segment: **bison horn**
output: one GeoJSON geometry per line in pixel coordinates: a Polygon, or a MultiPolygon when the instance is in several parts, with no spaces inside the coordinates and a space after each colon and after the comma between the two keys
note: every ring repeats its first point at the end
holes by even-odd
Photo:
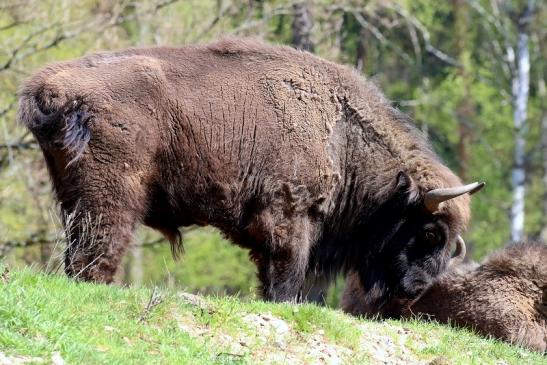
{"type": "Polygon", "coordinates": [[[465,242],[462,237],[458,234],[456,241],[456,248],[454,253],[449,263],[449,267],[460,263],[464,260],[466,253],[466,246],[465,242]]]}
{"type": "Polygon", "coordinates": [[[452,199],[467,193],[472,194],[480,190],[485,186],[485,182],[476,182],[466,185],[457,187],[449,188],[441,188],[432,190],[426,193],[424,197],[424,204],[427,210],[432,213],[436,211],[441,203],[448,200],[452,199]]]}

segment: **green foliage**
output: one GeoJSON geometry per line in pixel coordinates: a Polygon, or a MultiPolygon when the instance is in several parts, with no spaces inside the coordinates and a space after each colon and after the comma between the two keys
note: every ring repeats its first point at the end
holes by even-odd
{"type": "MultiPolygon", "coordinates": [[[[159,284],[174,287],[178,287],[191,292],[220,295],[220,294],[239,295],[246,297],[254,295],[257,285],[254,265],[249,261],[247,251],[232,244],[221,236],[218,230],[210,228],[192,230],[183,235],[185,254],[177,261],[172,260],[168,244],[164,242],[143,250],[144,272],[145,284],[159,284]]],[[[126,266],[131,265],[131,255],[129,255],[126,266]]]]}

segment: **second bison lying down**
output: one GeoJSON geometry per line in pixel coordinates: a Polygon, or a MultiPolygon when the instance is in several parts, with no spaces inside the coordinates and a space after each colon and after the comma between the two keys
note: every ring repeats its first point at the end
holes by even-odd
{"type": "MultiPolygon", "coordinates": [[[[471,328],[484,335],[490,335],[497,338],[543,352],[547,351],[547,245],[518,244],[489,255],[482,265],[464,264],[454,266],[437,280],[420,298],[409,305],[401,306],[401,317],[419,316],[430,317],[440,322],[453,324],[457,326],[471,328]]],[[[367,309],[360,300],[363,296],[359,283],[352,274],[348,278],[342,304],[344,310],[353,314],[375,316],[375,312],[367,309]]]]}

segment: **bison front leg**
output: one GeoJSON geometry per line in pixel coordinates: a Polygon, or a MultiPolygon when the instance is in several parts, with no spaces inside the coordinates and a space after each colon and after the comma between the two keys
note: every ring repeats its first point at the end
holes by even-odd
{"type": "Polygon", "coordinates": [[[306,216],[295,221],[288,228],[286,225],[278,227],[274,230],[274,234],[268,246],[268,250],[261,255],[261,259],[258,262],[259,276],[262,286],[262,293],[265,300],[277,302],[293,302],[302,300],[302,289],[304,284],[308,263],[309,254],[312,243],[313,230],[306,216]]]}
{"type": "Polygon", "coordinates": [[[82,280],[106,283],[112,282],[115,273],[130,243],[137,221],[136,216],[133,212],[120,210],[111,210],[99,212],[93,210],[79,209],[74,212],[65,216],[65,227],[67,238],[67,248],[65,252],[65,272],[70,276],[82,280]]]}

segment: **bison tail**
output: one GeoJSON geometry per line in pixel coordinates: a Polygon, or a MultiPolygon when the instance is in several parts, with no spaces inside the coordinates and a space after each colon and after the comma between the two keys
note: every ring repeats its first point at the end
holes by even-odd
{"type": "MultiPolygon", "coordinates": [[[[43,102],[39,103],[38,98],[42,95],[36,95],[40,93],[32,93],[28,90],[24,90],[20,95],[18,113],[17,117],[19,121],[33,132],[39,132],[47,124],[51,124],[57,114],[52,111],[47,112],[45,111],[43,102]]],[[[44,98],[40,98],[42,102],[44,98]]]]}
{"type": "Polygon", "coordinates": [[[69,165],[79,159],[83,153],[91,137],[89,126],[92,120],[92,114],[87,111],[82,98],[74,98],[70,100],[63,100],[58,95],[41,87],[33,88],[31,83],[24,88],[20,94],[18,113],[18,120],[30,130],[43,148],[55,148],[64,150],[69,156],[69,165]]]}
{"type": "Polygon", "coordinates": [[[166,228],[164,227],[158,230],[163,234],[170,244],[172,257],[176,260],[181,257],[184,253],[184,248],[183,244],[182,233],[176,228],[166,228]]]}

